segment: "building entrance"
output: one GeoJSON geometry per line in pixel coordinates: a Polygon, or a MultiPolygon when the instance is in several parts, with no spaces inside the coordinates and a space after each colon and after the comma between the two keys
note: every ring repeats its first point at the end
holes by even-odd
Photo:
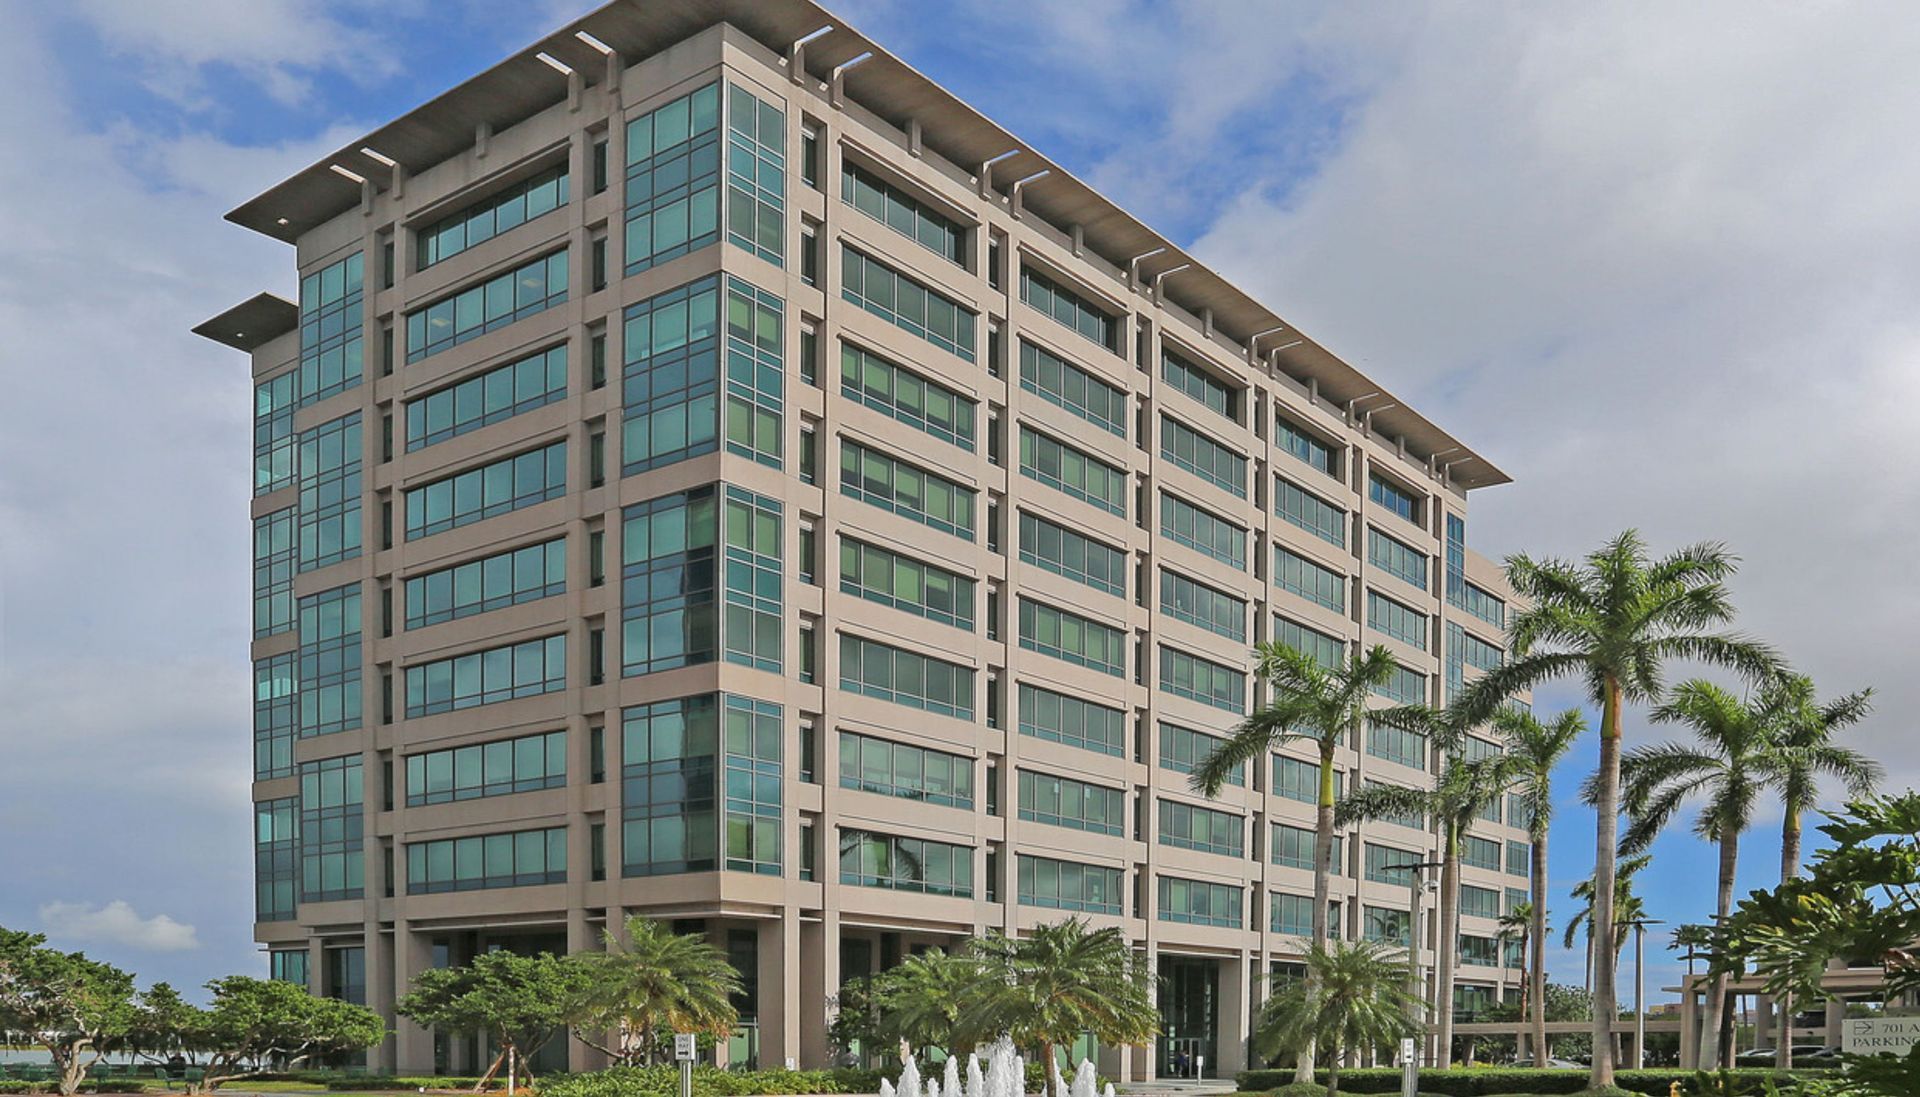
{"type": "Polygon", "coordinates": [[[1218,1076],[1216,1037],[1218,1021],[1219,972],[1217,963],[1210,960],[1162,956],[1159,965],[1162,1033],[1158,1040],[1156,1071],[1160,1077],[1173,1078],[1214,1077],[1218,1076]]]}

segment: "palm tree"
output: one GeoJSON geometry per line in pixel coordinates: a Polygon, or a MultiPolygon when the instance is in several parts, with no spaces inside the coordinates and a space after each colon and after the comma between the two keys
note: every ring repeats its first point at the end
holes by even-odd
{"type": "Polygon", "coordinates": [[[1416,998],[1407,985],[1409,965],[1390,946],[1364,942],[1311,945],[1306,955],[1307,978],[1292,983],[1275,992],[1264,1005],[1256,1021],[1252,1037],[1255,1052],[1266,1057],[1311,1051],[1317,1046],[1330,1049],[1327,1097],[1338,1096],[1340,1063],[1348,1049],[1388,1046],[1415,1031],[1416,998]]]}
{"type": "Polygon", "coordinates": [[[743,991],[741,976],[721,951],[700,934],[676,935],[666,923],[634,915],[624,923],[629,940],[623,944],[611,931],[604,934],[605,951],[576,954],[591,973],[581,1015],[574,1025],[575,1035],[621,1064],[651,1063],[659,1049],[658,1035],[665,1032],[700,1032],[723,1040],[739,1017],[731,998],[743,991]],[[609,1031],[615,1035],[610,1043],[597,1042],[609,1031]]]}
{"type": "MultiPolygon", "coordinates": [[[[1595,876],[1596,932],[1612,952],[1622,710],[1624,703],[1653,701],[1664,693],[1664,666],[1669,660],[1684,659],[1728,667],[1758,679],[1777,670],[1779,660],[1767,646],[1736,636],[1708,631],[1729,621],[1735,614],[1724,582],[1735,570],[1737,560],[1718,544],[1698,544],[1657,560],[1651,559],[1638,533],[1628,529],[1578,563],[1513,555],[1506,564],[1510,586],[1526,606],[1511,617],[1508,659],[1471,684],[1461,697],[1462,710],[1476,722],[1490,718],[1513,696],[1559,678],[1578,677],[1601,714],[1595,876]]],[[[1596,972],[1591,1087],[1612,1086],[1614,1074],[1612,1023],[1618,1012],[1613,973],[1601,965],[1596,972]]]]}
{"type": "Polygon", "coordinates": [[[1781,875],[1783,881],[1799,876],[1803,815],[1817,805],[1820,778],[1839,779],[1852,797],[1868,796],[1884,775],[1883,766],[1857,751],[1831,744],[1834,732],[1858,722],[1872,712],[1870,688],[1823,703],[1816,702],[1813,680],[1805,675],[1783,675],[1770,684],[1763,700],[1776,720],[1773,746],[1785,810],[1783,821],[1781,875]]]}
{"type": "MultiPolygon", "coordinates": [[[[1816,701],[1814,683],[1806,675],[1784,675],[1770,684],[1766,703],[1776,719],[1773,749],[1780,776],[1780,793],[1783,804],[1781,879],[1783,883],[1799,877],[1803,815],[1815,806],[1821,777],[1839,779],[1853,798],[1868,795],[1883,775],[1882,766],[1858,752],[1832,744],[1833,733],[1860,720],[1871,712],[1871,689],[1863,690],[1823,703],[1816,701]]],[[[1791,1067],[1791,997],[1784,995],[1779,1003],[1776,1065],[1782,1069],[1791,1067]]]]}
{"type": "MultiPolygon", "coordinates": [[[[1692,730],[1698,745],[1671,743],[1635,748],[1622,758],[1621,777],[1630,824],[1622,843],[1623,850],[1644,851],[1691,797],[1706,797],[1693,827],[1698,836],[1717,844],[1719,856],[1716,919],[1723,922],[1731,913],[1740,839],[1765,794],[1778,783],[1779,773],[1772,751],[1774,716],[1763,697],[1746,701],[1713,682],[1696,679],[1682,683],[1651,715],[1656,722],[1685,724],[1692,730]]],[[[1726,1049],[1721,1046],[1732,1033],[1721,1031],[1729,976],[1725,971],[1716,974],[1704,1007],[1701,1065],[1714,1070],[1726,1049]]]]}
{"type": "MultiPolygon", "coordinates": [[[[1435,785],[1429,790],[1380,783],[1351,791],[1336,809],[1336,825],[1343,827],[1355,822],[1431,814],[1440,836],[1441,879],[1440,890],[1440,925],[1437,932],[1435,996],[1438,1019],[1438,1065],[1445,1069],[1450,1060],[1453,1021],[1452,1000],[1458,941],[1460,855],[1467,832],[1475,820],[1500,803],[1508,783],[1504,756],[1468,762],[1453,754],[1435,785]]],[[[1437,713],[1429,726],[1440,732],[1447,718],[1437,713]]]]}
{"type": "MultiPolygon", "coordinates": [[[[1625,941],[1624,929],[1644,915],[1644,907],[1639,897],[1634,894],[1632,882],[1635,875],[1650,863],[1651,855],[1641,854],[1618,861],[1615,895],[1614,928],[1611,963],[1616,970],[1625,941]]],[[[1587,939],[1587,985],[1590,994],[1599,966],[1597,962],[1597,940],[1593,930],[1596,886],[1593,879],[1589,879],[1571,888],[1570,896],[1583,902],[1567,926],[1563,935],[1563,947],[1570,948],[1583,931],[1587,939]]]]}
{"type": "MultiPolygon", "coordinates": [[[[1328,909],[1335,808],[1335,752],[1342,738],[1356,733],[1366,720],[1394,727],[1428,718],[1424,705],[1369,709],[1369,697],[1388,684],[1397,665],[1386,646],[1377,645],[1338,668],[1325,668],[1315,658],[1275,640],[1255,646],[1256,673],[1270,688],[1270,700],[1233,729],[1228,738],[1197,766],[1190,780],[1194,790],[1213,798],[1247,762],[1264,758],[1273,747],[1303,739],[1318,746],[1318,787],[1314,865],[1313,943],[1324,947],[1329,940],[1328,909]]],[[[1312,1082],[1312,1050],[1306,1047],[1296,1065],[1296,1082],[1312,1082]]]]}
{"type": "MultiPolygon", "coordinates": [[[[1533,921],[1523,942],[1530,940],[1540,946],[1546,941],[1548,832],[1553,810],[1551,774],[1587,726],[1579,710],[1566,710],[1547,725],[1527,711],[1509,704],[1494,717],[1494,726],[1505,740],[1512,781],[1508,791],[1520,801],[1518,807],[1531,840],[1530,899],[1525,905],[1533,921]]],[[[1546,1066],[1544,947],[1535,947],[1525,957],[1528,963],[1522,1000],[1530,1005],[1531,1037],[1535,1066],[1546,1066]]]]}
{"type": "Polygon", "coordinates": [[[1058,1062],[1058,1049],[1086,1033],[1106,1044],[1146,1045],[1159,1031],[1159,1016],[1149,993],[1150,975],[1137,963],[1127,940],[1115,926],[1092,931],[1085,919],[1074,918],[1035,927],[1026,937],[1016,939],[994,934],[973,942],[981,967],[980,992],[966,1011],[962,1026],[981,1035],[1007,1033],[1017,1045],[1040,1052],[1050,1069],[1058,1062]]]}
{"type": "MultiPolygon", "coordinates": [[[[1531,957],[1537,952],[1536,943],[1545,937],[1535,935],[1536,909],[1531,900],[1521,900],[1499,918],[1496,939],[1503,943],[1515,942],[1519,945],[1521,956],[1522,971],[1531,971],[1531,957]]],[[[1532,1003],[1535,999],[1528,981],[1523,981],[1521,988],[1520,1014],[1523,1019],[1532,1018],[1532,1003]]],[[[1545,1042],[1543,1036],[1533,1049],[1537,1066],[1546,1058],[1544,1050],[1545,1042]]],[[[1542,931],[1548,929],[1543,917],[1538,920],[1542,931]]]]}
{"type": "Polygon", "coordinates": [[[868,979],[864,988],[869,1019],[867,1037],[880,1044],[897,1044],[902,1063],[919,1048],[938,1047],[950,1053],[988,1040],[994,1034],[967,1028],[978,1012],[974,1007],[985,986],[985,974],[979,958],[970,948],[951,953],[936,948],[907,957],[895,966],[868,979]]]}

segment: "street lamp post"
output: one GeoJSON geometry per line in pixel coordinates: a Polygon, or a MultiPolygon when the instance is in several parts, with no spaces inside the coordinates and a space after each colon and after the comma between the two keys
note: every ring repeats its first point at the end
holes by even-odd
{"type": "Polygon", "coordinates": [[[1635,1027],[1634,1070],[1644,1069],[1644,1049],[1646,1014],[1644,971],[1644,932],[1646,926],[1665,924],[1661,920],[1641,918],[1626,922],[1635,929],[1635,1000],[1636,1012],[1635,1027]]]}
{"type": "MultiPolygon", "coordinates": [[[[1415,999],[1421,997],[1421,985],[1419,973],[1418,952],[1420,941],[1420,921],[1423,881],[1421,875],[1422,869],[1443,867],[1443,862],[1431,860],[1418,860],[1381,866],[1387,871],[1404,870],[1408,872],[1410,890],[1409,945],[1409,982],[1415,999]]],[[[1424,1049],[1427,1043],[1426,1035],[1423,1031],[1418,1047],[1424,1049]]],[[[1436,966],[1438,962],[1438,952],[1436,948],[1436,966]]],[[[1451,1003],[1446,1003],[1445,1008],[1451,1008],[1451,1003]]]]}

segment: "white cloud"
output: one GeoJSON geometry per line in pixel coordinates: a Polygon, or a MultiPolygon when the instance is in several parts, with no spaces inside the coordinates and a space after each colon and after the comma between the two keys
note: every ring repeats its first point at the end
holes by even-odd
{"type": "Polygon", "coordinates": [[[101,128],[72,113],[64,59],[31,18],[0,39],[0,132],[38,157],[0,157],[0,239],[7,240],[7,261],[0,265],[0,366],[9,387],[0,414],[0,731],[9,762],[0,768],[0,833],[34,837],[10,844],[10,885],[0,890],[0,925],[29,925],[43,905],[96,929],[100,956],[187,987],[226,971],[259,970],[250,940],[250,884],[247,470],[250,466],[250,385],[245,357],[192,336],[187,328],[264,288],[292,291],[291,251],[220,220],[226,209],[341,143],[352,121],[305,141],[246,148],[192,131],[174,138],[155,130],[101,128]],[[165,921],[75,905],[104,879],[141,906],[169,912],[165,921]],[[118,957],[131,941],[206,941],[200,952],[118,957]]]}
{"type": "Polygon", "coordinates": [[[363,81],[391,74],[399,65],[398,43],[353,25],[341,16],[365,5],[314,0],[198,0],[183,4],[161,4],[143,0],[74,0],[69,13],[85,20],[113,53],[138,65],[148,88],[187,107],[206,108],[217,106],[203,94],[202,79],[206,66],[225,65],[247,75],[279,102],[297,102],[310,95],[310,74],[329,69],[363,81]]]}
{"type": "Polygon", "coordinates": [[[74,902],[51,902],[40,905],[38,912],[42,928],[54,942],[72,941],[84,944],[103,944],[150,952],[178,952],[198,949],[200,945],[194,925],[182,923],[162,913],[143,919],[127,901],[116,899],[101,906],[74,902]]]}

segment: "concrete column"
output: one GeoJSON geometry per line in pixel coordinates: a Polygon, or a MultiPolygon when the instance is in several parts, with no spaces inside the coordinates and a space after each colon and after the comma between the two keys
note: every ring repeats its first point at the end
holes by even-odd
{"type": "MultiPolygon", "coordinates": [[[[1157,1009],[1159,1004],[1160,986],[1158,975],[1158,951],[1150,937],[1145,954],[1146,968],[1152,977],[1149,982],[1149,992],[1150,1000],[1157,1009]]],[[[1156,1045],[1149,1043],[1138,1073],[1134,1080],[1140,1082],[1151,1082],[1156,1080],[1158,1059],[1156,1045]]]]}
{"type": "Polygon", "coordinates": [[[1236,958],[1222,962],[1218,1001],[1219,1015],[1217,1027],[1215,1077],[1228,1078],[1246,1068],[1248,1038],[1250,1031],[1249,1006],[1248,957],[1244,949],[1236,958]]]}
{"type": "MultiPolygon", "coordinates": [[[[763,1068],[799,1067],[803,1057],[801,1028],[803,1015],[810,1007],[801,992],[801,928],[798,909],[788,905],[778,922],[769,923],[761,936],[761,1031],[763,1068]]],[[[823,1013],[824,1005],[811,1007],[823,1013]]]]}
{"type": "Polygon", "coordinates": [[[798,1003],[797,1014],[800,1064],[805,1070],[830,1067],[832,1055],[827,1033],[829,1013],[828,1002],[838,991],[837,975],[839,963],[837,931],[829,933],[826,921],[801,923],[796,918],[799,953],[794,995],[798,1003]]]}
{"type": "MultiPolygon", "coordinates": [[[[377,923],[370,922],[367,927],[365,960],[366,966],[367,1006],[382,1016],[391,1030],[395,1023],[394,1004],[398,996],[405,993],[406,988],[397,984],[394,933],[381,931],[377,923]]],[[[370,1053],[369,1064],[390,1073],[397,1072],[397,1047],[395,1039],[388,1039],[370,1053]]]]}
{"type": "Polygon", "coordinates": [[[1698,1008],[1695,981],[1689,978],[1683,985],[1681,1000],[1680,1067],[1686,1070],[1697,1069],[1699,1054],[1699,1033],[1700,1019],[1697,1013],[1698,1008]]]}
{"type": "MultiPolygon", "coordinates": [[[[432,1074],[434,1065],[432,1034],[429,1030],[405,1018],[396,1018],[394,1026],[395,1069],[404,1073],[432,1074]]],[[[407,921],[399,920],[393,933],[395,985],[410,987],[416,975],[432,966],[431,947],[427,938],[411,929],[407,921]]]]}
{"type": "MultiPolygon", "coordinates": [[[[589,923],[586,908],[575,906],[568,911],[566,920],[567,952],[571,954],[601,950],[601,940],[596,928],[589,923]]],[[[576,1071],[603,1069],[608,1063],[605,1054],[587,1045],[570,1032],[563,1038],[567,1041],[569,1069],[576,1071]]],[[[582,857],[576,864],[584,864],[586,858],[582,857]]]]}

